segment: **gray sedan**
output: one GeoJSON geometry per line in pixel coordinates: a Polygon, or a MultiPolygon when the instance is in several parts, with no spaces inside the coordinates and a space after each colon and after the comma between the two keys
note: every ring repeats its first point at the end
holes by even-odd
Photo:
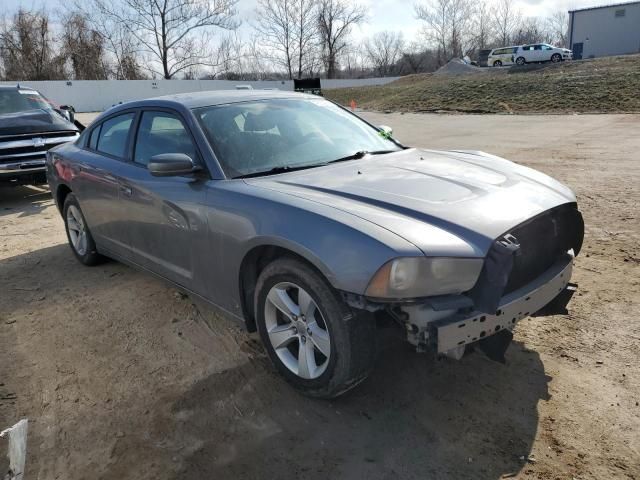
{"type": "Polygon", "coordinates": [[[376,354],[376,321],[385,317],[398,323],[416,349],[458,358],[475,346],[495,359],[503,359],[515,323],[553,301],[569,284],[573,261],[582,244],[583,225],[574,194],[566,186],[539,172],[481,152],[419,150],[404,146],[392,138],[390,128],[377,128],[335,104],[315,96],[271,91],[226,91],[177,95],[123,104],[104,112],[75,142],[51,149],[46,163],[50,188],[64,219],[71,250],[81,263],[94,266],[108,256],[155,274],[245,323],[248,331],[258,331],[271,361],[288,382],[309,396],[334,397],[360,383],[371,370],[376,354]]]}

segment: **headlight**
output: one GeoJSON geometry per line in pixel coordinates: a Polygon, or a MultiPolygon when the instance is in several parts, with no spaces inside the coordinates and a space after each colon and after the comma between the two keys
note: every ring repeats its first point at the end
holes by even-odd
{"type": "Polygon", "coordinates": [[[483,259],[452,258],[444,257],[429,258],[425,257],[403,257],[391,261],[386,264],[374,275],[367,288],[365,295],[372,298],[389,299],[403,299],[424,297],[448,294],[457,294],[470,290],[475,284],[480,274],[483,264],[483,259]]]}

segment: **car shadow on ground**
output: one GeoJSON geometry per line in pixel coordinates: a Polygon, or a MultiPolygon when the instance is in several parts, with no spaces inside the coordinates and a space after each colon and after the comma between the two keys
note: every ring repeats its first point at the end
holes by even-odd
{"type": "Polygon", "coordinates": [[[472,353],[459,362],[437,360],[419,354],[392,335],[386,338],[375,370],[367,381],[343,397],[330,401],[310,399],[297,394],[274,373],[265,356],[258,356],[248,363],[200,381],[173,404],[172,418],[157,419],[166,435],[186,442],[176,477],[182,479],[221,478],[365,478],[369,479],[404,478],[502,478],[521,471],[529,460],[538,425],[537,402],[549,399],[547,384],[549,380],[538,354],[516,343],[510,346],[507,365],[494,363],[478,353],[472,353]]]}
{"type": "MultiPolygon", "coordinates": [[[[65,315],[54,317],[63,324],[52,333],[42,328],[22,335],[34,339],[31,348],[41,348],[37,335],[70,337],[81,353],[87,372],[96,383],[95,390],[111,389],[116,377],[123,397],[107,408],[103,402],[77,403],[54,428],[64,432],[91,415],[92,420],[86,431],[71,434],[75,441],[87,444],[115,436],[115,429],[133,428],[140,433],[116,437],[111,459],[97,458],[97,465],[106,464],[101,478],[122,478],[128,472],[151,467],[154,477],[142,475],[138,478],[220,479],[359,478],[376,479],[399,478],[473,478],[496,479],[525,470],[538,429],[538,403],[549,399],[547,375],[539,355],[516,342],[508,349],[506,365],[493,362],[475,351],[456,362],[417,353],[394,332],[380,330],[380,354],[372,375],[354,390],[332,401],[309,399],[297,393],[275,373],[255,335],[239,332],[232,345],[241,351],[236,360],[209,376],[196,366],[188,367],[188,349],[194,345],[182,343],[168,356],[184,366],[178,370],[190,381],[155,372],[157,365],[140,359],[163,358],[165,343],[137,338],[169,321],[163,310],[186,300],[168,294],[161,282],[113,261],[89,270],[77,263],[64,243],[0,261],[0,282],[14,294],[0,302],[0,313],[27,309],[34,317],[59,310],[65,315]],[[111,302],[115,289],[126,290],[150,313],[145,324],[132,310],[120,315],[118,305],[108,314],[105,305],[111,302]],[[135,336],[142,346],[160,351],[131,354],[128,350],[130,319],[143,328],[135,336]],[[144,378],[146,394],[135,394],[131,382],[136,378],[144,378]],[[102,369],[107,358],[114,363],[109,372],[102,369]],[[115,322],[122,337],[106,328],[115,322]],[[84,344],[101,353],[86,354],[84,344]],[[123,410],[115,419],[109,407],[123,410]],[[87,320],[88,311],[103,311],[87,320]],[[119,374],[121,365],[127,364],[126,374],[119,374]]],[[[211,343],[210,350],[219,359],[230,345],[222,343],[218,334],[201,339],[211,343]]],[[[35,413],[34,445],[42,444],[41,433],[52,426],[35,413]]],[[[0,371],[11,389],[13,375],[0,371]]],[[[181,336],[183,342],[190,336],[186,321],[181,336]]],[[[50,363],[64,362],[61,358],[49,358],[50,363]]],[[[52,357],[63,354],[53,348],[52,357]]],[[[25,366],[34,359],[24,358],[25,366]]],[[[70,463],[68,471],[78,470],[70,463]]]]}
{"type": "Polygon", "coordinates": [[[0,217],[18,212],[20,212],[20,217],[23,217],[38,214],[49,205],[52,199],[50,191],[46,185],[40,186],[5,186],[0,184],[0,217]]]}

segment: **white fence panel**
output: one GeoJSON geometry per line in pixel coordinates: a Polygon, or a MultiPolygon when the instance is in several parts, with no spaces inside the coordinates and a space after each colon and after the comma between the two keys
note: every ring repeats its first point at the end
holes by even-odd
{"type": "MultiPolygon", "coordinates": [[[[4,84],[18,84],[36,89],[51,100],[60,105],[73,105],[77,112],[102,111],[117,103],[179,93],[214,90],[222,90],[235,89],[237,85],[250,85],[255,89],[277,89],[287,91],[293,91],[293,81],[238,81],[216,80],[80,80],[78,81],[44,81],[0,82],[4,84]]],[[[321,79],[322,89],[383,85],[395,80],[399,77],[386,77],[382,78],[352,79],[321,79]]]]}

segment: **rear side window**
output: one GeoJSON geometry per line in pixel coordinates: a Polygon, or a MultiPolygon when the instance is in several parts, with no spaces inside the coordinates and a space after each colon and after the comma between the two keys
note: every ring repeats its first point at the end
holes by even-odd
{"type": "Polygon", "coordinates": [[[90,149],[95,150],[97,149],[97,145],[100,132],[101,125],[98,125],[97,127],[92,130],[89,140],[88,145],[90,149]]]}
{"type": "MultiPolygon", "coordinates": [[[[128,134],[134,118],[135,113],[129,113],[117,116],[105,121],[101,125],[95,149],[100,152],[121,158],[125,158],[128,134]]],[[[90,140],[90,146],[93,141],[93,137],[97,134],[95,129],[90,140]]]]}
{"type": "Polygon", "coordinates": [[[145,111],[142,115],[135,145],[134,161],[143,165],[147,165],[152,157],[159,154],[172,153],[182,153],[188,155],[192,160],[196,160],[196,149],[189,133],[184,126],[182,122],[176,115],[165,112],[145,111]]]}

